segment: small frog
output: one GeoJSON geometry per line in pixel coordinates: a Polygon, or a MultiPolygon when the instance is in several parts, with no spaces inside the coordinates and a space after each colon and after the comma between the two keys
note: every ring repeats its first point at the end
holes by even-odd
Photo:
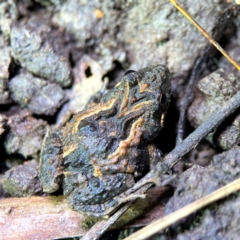
{"type": "Polygon", "coordinates": [[[65,197],[67,197],[70,207],[77,211],[87,215],[102,216],[109,214],[114,206],[118,204],[117,196],[132,187],[138,179],[142,177],[149,169],[151,158],[150,142],[156,137],[163,126],[163,120],[169,105],[170,99],[170,75],[169,70],[164,66],[159,64],[144,68],[138,71],[128,71],[117,85],[103,95],[99,103],[88,104],[84,110],[73,116],[71,120],[66,125],[61,128],[51,130],[45,138],[41,153],[41,158],[39,172],[39,177],[44,191],[50,193],[55,192],[62,183],[65,197]]]}

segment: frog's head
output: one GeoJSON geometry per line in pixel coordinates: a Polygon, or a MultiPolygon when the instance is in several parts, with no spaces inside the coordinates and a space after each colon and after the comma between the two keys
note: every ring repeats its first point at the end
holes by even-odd
{"type": "Polygon", "coordinates": [[[141,121],[141,128],[145,134],[145,135],[152,136],[160,130],[163,125],[163,120],[169,104],[170,100],[171,83],[170,80],[170,73],[167,67],[159,64],[151,66],[142,69],[138,71],[127,71],[121,82],[116,87],[121,89],[122,95],[118,96],[121,100],[121,105],[119,111],[118,118],[124,118],[126,122],[134,122],[141,121]]]}
{"type": "Polygon", "coordinates": [[[153,65],[142,69],[137,72],[138,76],[137,80],[138,80],[139,93],[146,94],[146,100],[152,100],[158,104],[159,104],[160,110],[162,112],[166,112],[170,101],[171,86],[170,75],[168,68],[163,65],[157,64],[158,65],[153,65]]]}
{"type": "Polygon", "coordinates": [[[156,111],[166,112],[170,101],[171,86],[170,77],[170,73],[167,67],[163,65],[157,64],[158,65],[153,65],[142,69],[138,71],[129,70],[125,74],[121,82],[125,89],[125,93],[122,97],[122,110],[127,104],[127,99],[129,108],[129,99],[131,104],[131,108],[137,108],[133,106],[135,105],[139,106],[140,102],[142,107],[148,103],[148,110],[153,107],[157,107],[156,111]]]}

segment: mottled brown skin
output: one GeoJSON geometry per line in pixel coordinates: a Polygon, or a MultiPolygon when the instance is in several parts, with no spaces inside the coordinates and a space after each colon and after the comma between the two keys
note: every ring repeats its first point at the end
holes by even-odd
{"type": "Polygon", "coordinates": [[[69,204],[74,210],[90,215],[102,216],[110,213],[111,209],[118,203],[117,196],[133,186],[136,180],[143,176],[149,168],[150,159],[150,155],[148,150],[149,142],[154,139],[162,127],[164,116],[167,110],[170,99],[170,76],[169,71],[164,65],[155,65],[141,69],[137,72],[132,72],[125,74],[120,83],[103,95],[99,103],[93,103],[88,105],[86,109],[75,115],[67,125],[62,128],[49,132],[45,139],[41,154],[41,159],[39,175],[44,191],[50,193],[56,191],[62,182],[64,194],[68,198],[69,204]]]}

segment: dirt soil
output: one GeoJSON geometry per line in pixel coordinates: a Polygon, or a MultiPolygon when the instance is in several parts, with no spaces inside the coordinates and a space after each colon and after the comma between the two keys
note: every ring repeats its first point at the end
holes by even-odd
{"type": "MultiPolygon", "coordinates": [[[[171,151],[175,145],[180,101],[184,96],[184,91],[193,67],[209,43],[181,13],[167,0],[136,1],[130,0],[103,1],[99,0],[84,1],[74,0],[6,0],[0,2],[0,179],[4,179],[4,185],[0,184],[0,197],[41,195],[42,191],[37,174],[40,152],[45,133],[52,127],[66,123],[73,114],[82,110],[87,102],[115,85],[129,68],[135,70],[157,63],[164,64],[169,68],[172,78],[172,100],[165,122],[165,127],[156,139],[155,144],[165,154],[171,151]]],[[[165,215],[170,213],[238,178],[240,173],[240,130],[240,111],[239,110],[182,159],[184,161],[200,165],[184,172],[183,161],[176,165],[174,171],[181,173],[174,195],[166,204],[165,215]]],[[[201,79],[193,90],[195,97],[188,111],[187,133],[191,132],[207,119],[211,114],[240,89],[239,82],[240,73],[223,57],[217,52],[208,57],[199,71],[201,79]]],[[[239,208],[240,200],[239,194],[235,194],[172,226],[167,233],[161,233],[161,239],[238,239],[240,231],[238,227],[240,220],[239,208]]],[[[208,33],[217,32],[216,26],[229,6],[229,1],[206,0],[202,1],[178,0],[182,5],[208,33]]],[[[240,63],[240,9],[231,10],[224,28],[218,34],[220,43],[236,61],[240,63]]],[[[123,234],[118,232],[113,234],[116,239],[123,234]]]]}

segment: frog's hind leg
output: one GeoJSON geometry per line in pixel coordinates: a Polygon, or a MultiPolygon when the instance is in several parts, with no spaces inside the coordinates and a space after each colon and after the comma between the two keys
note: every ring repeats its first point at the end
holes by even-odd
{"type": "Polygon", "coordinates": [[[117,203],[117,201],[113,199],[116,195],[117,196],[133,186],[135,183],[134,178],[132,174],[120,173],[116,173],[118,174],[107,175],[100,177],[93,177],[87,181],[81,184],[72,191],[68,196],[69,205],[76,211],[90,215],[100,216],[107,215],[117,203]]]}
{"type": "Polygon", "coordinates": [[[61,133],[60,130],[59,130],[53,129],[55,130],[48,131],[45,137],[42,147],[40,159],[39,174],[39,178],[44,192],[45,192],[51,193],[57,191],[62,181],[63,167],[62,168],[63,163],[62,150],[61,133]]]}

